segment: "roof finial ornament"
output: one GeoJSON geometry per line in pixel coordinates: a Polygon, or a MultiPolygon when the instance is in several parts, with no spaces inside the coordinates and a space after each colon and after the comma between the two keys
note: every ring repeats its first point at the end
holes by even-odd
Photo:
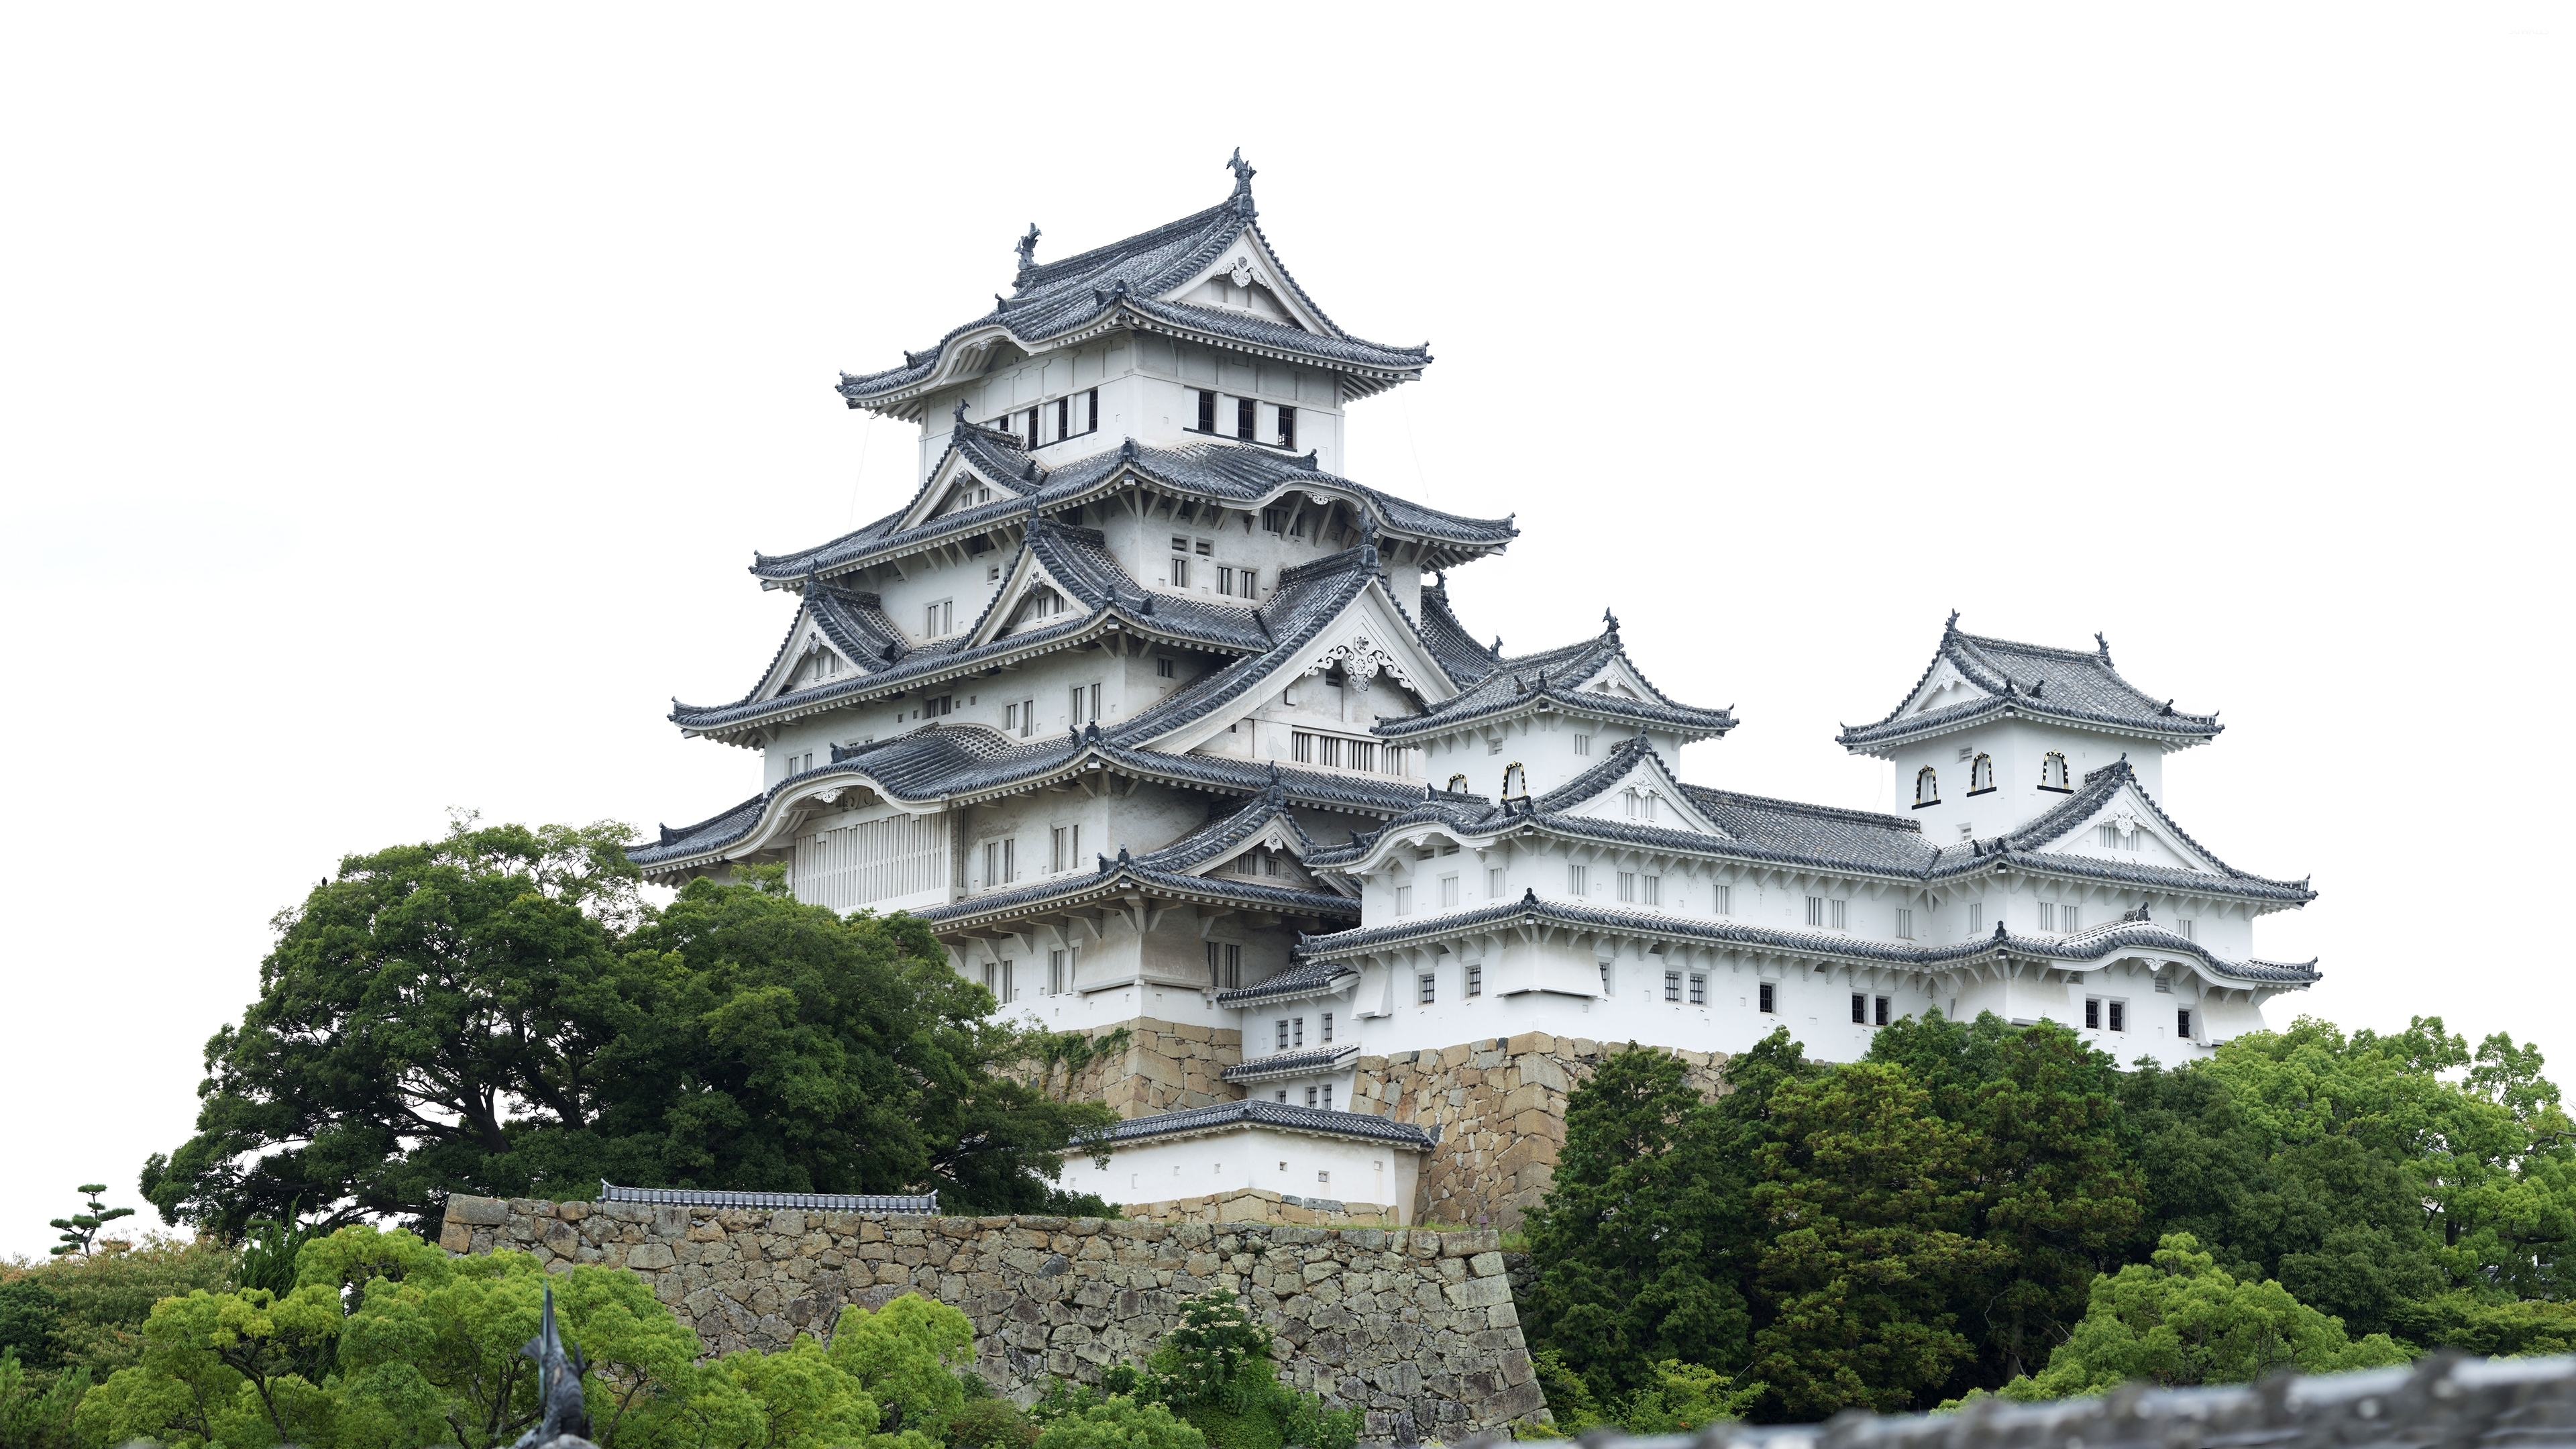
{"type": "Polygon", "coordinates": [[[1619,632],[1620,626],[1614,612],[1606,606],[1602,617],[1606,626],[1605,632],[1614,635],[1619,632]]]}
{"type": "Polygon", "coordinates": [[[1025,272],[1034,268],[1034,251],[1038,240],[1042,234],[1037,225],[1032,222],[1027,233],[1016,242],[1019,270],[1025,272]]]}
{"type": "Polygon", "coordinates": [[[1502,635],[1496,634],[1491,649],[1491,656],[1498,660],[1502,657],[1503,643],[1502,635]]]}
{"type": "Polygon", "coordinates": [[[961,396],[955,406],[953,414],[954,421],[960,425],[968,425],[966,400],[961,396]]]}
{"type": "Polygon", "coordinates": [[[1378,565],[1377,541],[1379,536],[1377,522],[1373,511],[1362,509],[1360,536],[1361,562],[1364,567],[1375,569],[1378,565]]]}
{"type": "Polygon", "coordinates": [[[1256,170],[1243,159],[1238,145],[1226,165],[1235,175],[1235,186],[1233,197],[1237,210],[1247,215],[1251,214],[1251,182],[1256,170]]]}
{"type": "Polygon", "coordinates": [[[1945,636],[1956,632],[1956,625],[1961,612],[1954,608],[1950,613],[1945,624],[1945,636]]]}
{"type": "Polygon", "coordinates": [[[2106,638],[2103,632],[2097,631],[2094,636],[2097,642],[2097,653],[2106,666],[2111,663],[2111,657],[2106,638]]]}

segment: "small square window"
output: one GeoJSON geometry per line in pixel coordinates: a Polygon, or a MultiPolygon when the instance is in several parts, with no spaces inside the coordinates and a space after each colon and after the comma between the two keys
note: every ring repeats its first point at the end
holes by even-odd
{"type": "Polygon", "coordinates": [[[1851,1019],[1854,1024],[1867,1024],[1867,996],[1862,993],[1855,993],[1850,996],[1851,1019]]]}
{"type": "Polygon", "coordinates": [[[2177,1035],[2182,1038],[2188,1040],[2193,1038],[2193,1014],[2191,1008],[2177,1008],[2177,1035]]]}
{"type": "Polygon", "coordinates": [[[1873,1025],[1885,1026],[1891,1023],[1891,997],[1881,995],[1873,998],[1873,1025]]]}
{"type": "Polygon", "coordinates": [[[1679,1002],[1682,998],[1682,973],[1675,971],[1666,971],[1663,975],[1663,999],[1669,1002],[1679,1002]]]}
{"type": "Polygon", "coordinates": [[[1423,973],[1418,976],[1418,1004],[1434,1004],[1436,997],[1436,976],[1430,973],[1423,973]]]}
{"type": "Polygon", "coordinates": [[[2103,1015],[2101,998],[2087,998],[2084,1003],[2084,1027],[2089,1030],[2101,1030],[2103,1015]]]}
{"type": "Polygon", "coordinates": [[[1761,1013],[1770,1014],[1776,1013],[1775,984],[1767,982],[1758,984],[1758,1009],[1761,1013]]]}
{"type": "Polygon", "coordinates": [[[1170,679],[1176,677],[1176,661],[1169,658],[1157,659],[1157,674],[1159,678],[1170,679]]]}
{"type": "Polygon", "coordinates": [[[1470,964],[1465,969],[1465,996],[1476,997],[1482,995],[1482,964],[1470,964]]]}
{"type": "Polygon", "coordinates": [[[1707,975],[1700,973],[1692,973],[1688,979],[1689,1003],[1696,1005],[1706,1005],[1708,1000],[1707,990],[1708,980],[1707,975]]]}
{"type": "Polygon", "coordinates": [[[2114,1032],[2125,1032],[2125,1001],[2114,1000],[2107,1003],[2107,1011],[2108,1029],[2114,1032]]]}

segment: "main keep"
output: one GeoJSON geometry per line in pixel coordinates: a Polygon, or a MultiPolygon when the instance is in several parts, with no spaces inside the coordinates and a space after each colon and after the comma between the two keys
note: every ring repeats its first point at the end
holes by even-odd
{"type": "Polygon", "coordinates": [[[1888,714],[1835,742],[1891,763],[1912,808],[1886,815],[1750,796],[1677,779],[1680,747],[1727,734],[1733,714],[1667,698],[1625,652],[1615,617],[1583,641],[1524,655],[1480,643],[1448,601],[1443,572],[1505,550],[1514,522],[1448,515],[1352,480],[1342,434],[1346,407],[1421,375],[1430,352],[1354,337],[1298,287],[1257,222],[1249,167],[1236,159],[1233,193],[1214,208],[1061,261],[1039,263],[1031,227],[1009,297],[890,370],[841,379],[848,405],[920,424],[919,487],[898,511],[813,549],[753,558],[752,576],[797,605],[772,661],[738,702],[673,708],[681,731],[759,752],[765,786],[747,801],[632,851],[656,882],[782,863],[799,898],[839,910],[908,911],[933,923],[959,971],[993,989],[1000,1013],[1064,1030],[1131,1033],[1083,1083],[1122,1111],[1109,1168],[1071,1158],[1066,1184],[1137,1206],[1210,1200],[1250,1209],[1512,1224],[1546,1186],[1570,1074],[1628,1040],[1682,1050],[1701,1071],[1784,1025],[1820,1058],[1855,1058],[1879,1025],[1924,1011],[2063,1022],[2117,1057],[2183,1062],[2260,1023],[2263,1001],[2317,980],[2315,966],[2253,959],[2252,921],[2312,899],[2308,885],[2239,871],[2196,842],[2165,809],[2161,762],[2221,728],[2127,682],[2108,649],[2027,645],[1943,628],[1929,663],[1888,714]]]}

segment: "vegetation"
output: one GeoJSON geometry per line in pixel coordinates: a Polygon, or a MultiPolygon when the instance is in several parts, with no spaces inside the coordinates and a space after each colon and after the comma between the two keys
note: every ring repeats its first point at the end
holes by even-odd
{"type": "Polygon", "coordinates": [[[1052,1190],[1064,1144],[1109,1124],[1105,1107],[1066,1101],[1011,1071],[1032,1060],[1066,1061],[1066,1045],[984,1021],[992,996],[954,973],[925,923],[906,916],[841,915],[793,900],[774,870],[732,885],[695,881],[666,909],[641,906],[620,825],[475,828],[461,821],[444,840],[349,857],[296,908],[278,915],[257,1001],[208,1043],[197,1136],[145,1165],[141,1186],[165,1219],[236,1240],[258,1220],[292,1221],[299,1210],[324,1229],[392,1217],[429,1229],[451,1192],[582,1199],[604,1178],[636,1185],[865,1193],[935,1190],[965,1211],[1105,1211],[1103,1204],[1052,1190]]]}
{"type": "Polygon", "coordinates": [[[1100,1387],[1071,1386],[1058,1379],[1028,1416],[1041,1427],[1035,1449],[1284,1449],[1354,1449],[1362,1421],[1358,1410],[1329,1410],[1318,1396],[1299,1392],[1279,1382],[1271,1355],[1273,1338],[1228,1291],[1220,1290],[1182,1304],[1182,1323],[1165,1336],[1145,1365],[1115,1365],[1103,1374],[1100,1387]]]}
{"type": "Polygon", "coordinates": [[[107,1223],[133,1215],[136,1210],[130,1207],[108,1208],[99,1195],[107,1191],[106,1183],[81,1185],[76,1190],[87,1198],[87,1212],[49,1221],[49,1226],[60,1230],[60,1242],[50,1250],[51,1255],[58,1257],[75,1254],[87,1259],[95,1251],[98,1233],[107,1223]]]}
{"type": "Polygon", "coordinates": [[[2316,1369],[2391,1362],[2436,1345],[2486,1352],[2553,1352],[2575,1347],[2576,1184],[2576,1136],[2536,1051],[2496,1035],[2474,1050],[2432,1018],[2385,1038],[2304,1019],[2285,1032],[2250,1035],[2183,1069],[2117,1065],[2061,1027],[1949,1022],[1936,1014],[1881,1029],[1865,1061],[1832,1068],[1808,1062],[1783,1030],[1728,1065],[1726,1094],[1703,1102],[1670,1055],[1631,1047],[1573,1092],[1555,1186],[1526,1229],[1539,1274],[1523,1318],[1560,1429],[1607,1421],[1656,1432],[1731,1414],[1779,1421],[1821,1418],[1848,1406],[1897,1411],[1998,1391],[2022,1397],[2090,1392],[2123,1380],[2242,1381],[2280,1364],[2316,1369]]]}

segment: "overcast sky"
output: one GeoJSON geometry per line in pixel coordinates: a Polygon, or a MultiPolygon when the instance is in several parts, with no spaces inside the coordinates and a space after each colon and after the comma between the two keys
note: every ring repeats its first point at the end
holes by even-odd
{"type": "Polygon", "coordinates": [[[1887,806],[1887,767],[1839,751],[1836,726],[1887,713],[1926,665],[1950,608],[1970,630],[2077,647],[2102,630],[2129,679],[2229,727],[2167,767],[2170,809],[2230,864],[2316,883],[2315,904],[2257,926],[2262,955],[2322,961],[2323,985],[2270,1009],[2388,1030],[2437,1012],[2457,1031],[2534,1037],[2576,1074],[2566,917],[2571,831],[2551,823],[2565,717],[2576,88],[2565,5],[2129,7],[1137,7],[15,6],[0,33],[0,457],[7,877],[20,892],[0,958],[0,1253],[41,1251],[84,1180],[131,1204],[141,1159],[190,1135],[203,1041],[253,997],[270,920],[348,853],[438,834],[453,806],[496,820],[694,822],[758,788],[753,755],[675,733],[668,704],[738,698],[771,655],[792,606],[745,575],[751,552],[806,547],[899,505],[914,482],[911,430],[844,409],[835,372],[880,370],[989,307],[1032,220],[1057,258],[1215,203],[1242,146],[1269,235],[1308,292],[1355,334],[1434,349],[1426,380],[1354,406],[1347,472],[1447,510],[1519,517],[1511,551],[1451,576],[1462,615],[1518,652],[1588,636],[1611,606],[1649,678],[1744,724],[1684,756],[1691,780],[1844,806],[1887,806]]]}

